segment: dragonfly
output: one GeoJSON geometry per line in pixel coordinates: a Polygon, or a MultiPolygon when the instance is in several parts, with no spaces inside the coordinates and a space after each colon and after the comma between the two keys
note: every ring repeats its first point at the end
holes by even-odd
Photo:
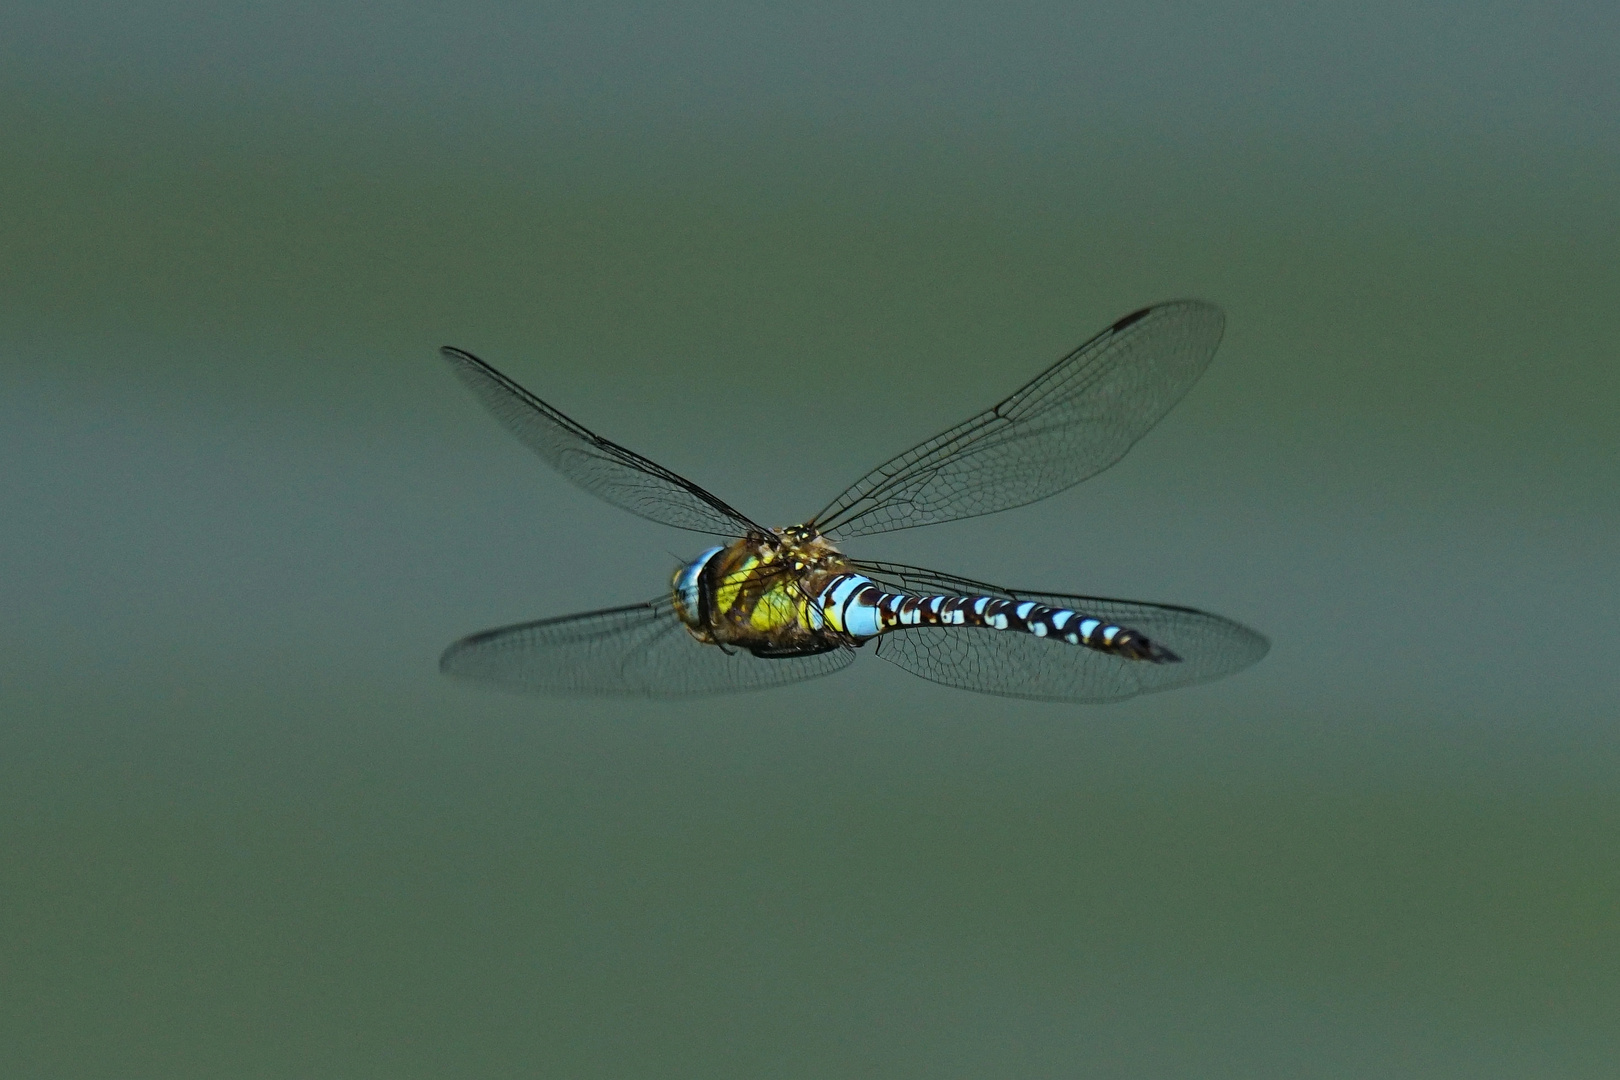
{"type": "Polygon", "coordinates": [[[802,524],[778,528],[761,525],[695,483],[576,422],[482,360],[453,346],[440,350],[460,380],[506,429],[577,487],[644,518],[721,540],[675,570],[666,591],[643,603],[483,630],[453,643],[440,658],[442,672],[526,691],[680,697],[779,686],[838,672],[871,642],[878,656],[935,683],[987,694],[1061,702],[1102,703],[1223,678],[1260,660],[1270,648],[1266,637],[1234,621],[1187,607],[998,586],[916,566],[852,558],[839,546],[855,538],[978,516],[1032,503],[1084,481],[1114,464],[1182,398],[1211,362],[1225,328],[1222,311],[1206,301],[1180,300],[1143,308],[1119,319],[997,404],[875,467],[802,524]]]}

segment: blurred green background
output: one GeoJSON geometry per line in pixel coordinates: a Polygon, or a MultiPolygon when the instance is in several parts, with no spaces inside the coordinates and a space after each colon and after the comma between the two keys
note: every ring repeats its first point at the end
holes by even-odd
{"type": "Polygon", "coordinates": [[[3,1077],[1609,1077],[1620,1074],[1620,736],[1617,719],[1620,336],[1620,15],[1612,5],[900,5],[112,4],[12,3],[0,16],[0,1066],[3,1077]],[[524,454],[441,369],[437,345],[471,348],[583,422],[704,484],[760,520],[798,521],[875,462],[990,403],[1127,310],[1185,294],[1223,304],[1229,333],[1208,376],[1120,466],[1082,488],[1019,512],[859,542],[851,550],[1018,585],[1193,604],[1252,623],[1275,642],[1263,664],[1223,683],[1100,709],[1030,704],[947,691],[866,656],[842,676],[780,691],[676,705],[509,697],[438,677],[438,650],[474,628],[649,598],[705,542],[593,503],[524,454]]]}

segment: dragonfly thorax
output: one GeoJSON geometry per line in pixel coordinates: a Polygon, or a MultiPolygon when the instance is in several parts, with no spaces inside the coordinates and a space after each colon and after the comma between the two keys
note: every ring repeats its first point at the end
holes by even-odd
{"type": "Polygon", "coordinates": [[[845,635],[827,626],[816,599],[829,580],[848,570],[847,562],[837,548],[819,534],[814,525],[805,524],[745,536],[725,546],[708,549],[676,571],[671,581],[675,610],[692,635],[706,643],[733,645],[764,655],[792,655],[823,650],[850,643],[845,635]]]}

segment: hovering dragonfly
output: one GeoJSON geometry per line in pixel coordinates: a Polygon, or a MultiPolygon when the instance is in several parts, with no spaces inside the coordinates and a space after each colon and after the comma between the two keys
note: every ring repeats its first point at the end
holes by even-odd
{"type": "Polygon", "coordinates": [[[995,586],[932,570],[847,557],[836,545],[853,538],[981,515],[1034,502],[1077,484],[1114,464],[1182,397],[1210,363],[1225,326],[1220,308],[1186,299],[1149,307],[1123,317],[998,404],[877,466],[805,523],[778,529],[761,526],[695,483],[583,427],[472,354],[447,346],[441,351],[461,380],[512,434],[582,489],[647,519],[725,539],[675,571],[668,591],[645,603],[486,630],[453,643],[441,657],[442,671],[526,690],[675,697],[776,686],[832,673],[852,663],[857,650],[875,640],[877,655],[928,680],[981,693],[1067,702],[1106,702],[1224,677],[1257,662],[1270,648],[1265,637],[1235,622],[1190,608],[995,586]]]}

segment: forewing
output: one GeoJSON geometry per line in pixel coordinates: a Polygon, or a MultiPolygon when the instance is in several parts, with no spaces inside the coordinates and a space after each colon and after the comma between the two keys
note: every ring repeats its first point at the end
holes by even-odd
{"type": "Polygon", "coordinates": [[[502,425],[574,484],[612,504],[650,520],[698,532],[730,537],[760,531],[760,527],[697,485],[634,452],[589,431],[478,358],[457,348],[445,347],[440,350],[457,375],[502,425]]]}
{"type": "Polygon", "coordinates": [[[844,648],[809,656],[769,659],[696,641],[686,630],[666,597],[643,604],[532,622],[476,633],[449,646],[439,664],[445,674],[492,682],[515,690],[584,695],[624,695],[674,698],[772,687],[832,673],[852,662],[854,653],[844,648]]]}
{"type": "Polygon", "coordinates": [[[1210,363],[1224,330],[1221,309],[1205,302],[1186,300],[1161,304],[1126,316],[1073,352],[1001,403],[886,462],[850,487],[815,518],[824,534],[836,540],[987,514],[1039,500],[1089,478],[1119,460],[1188,390],[1210,363]]]}
{"type": "Polygon", "coordinates": [[[1028,634],[964,627],[922,627],[892,632],[879,639],[877,655],[924,678],[950,686],[1001,696],[1084,703],[1119,701],[1139,694],[1198,684],[1230,675],[1259,661],[1270,648],[1266,637],[1234,621],[1189,608],[1114,599],[1003,588],[951,575],[890,563],[855,563],[861,571],[893,591],[921,594],[990,595],[1073,610],[1141,633],[1181,658],[1176,664],[1127,659],[1052,638],[1038,638],[1028,634]]]}

